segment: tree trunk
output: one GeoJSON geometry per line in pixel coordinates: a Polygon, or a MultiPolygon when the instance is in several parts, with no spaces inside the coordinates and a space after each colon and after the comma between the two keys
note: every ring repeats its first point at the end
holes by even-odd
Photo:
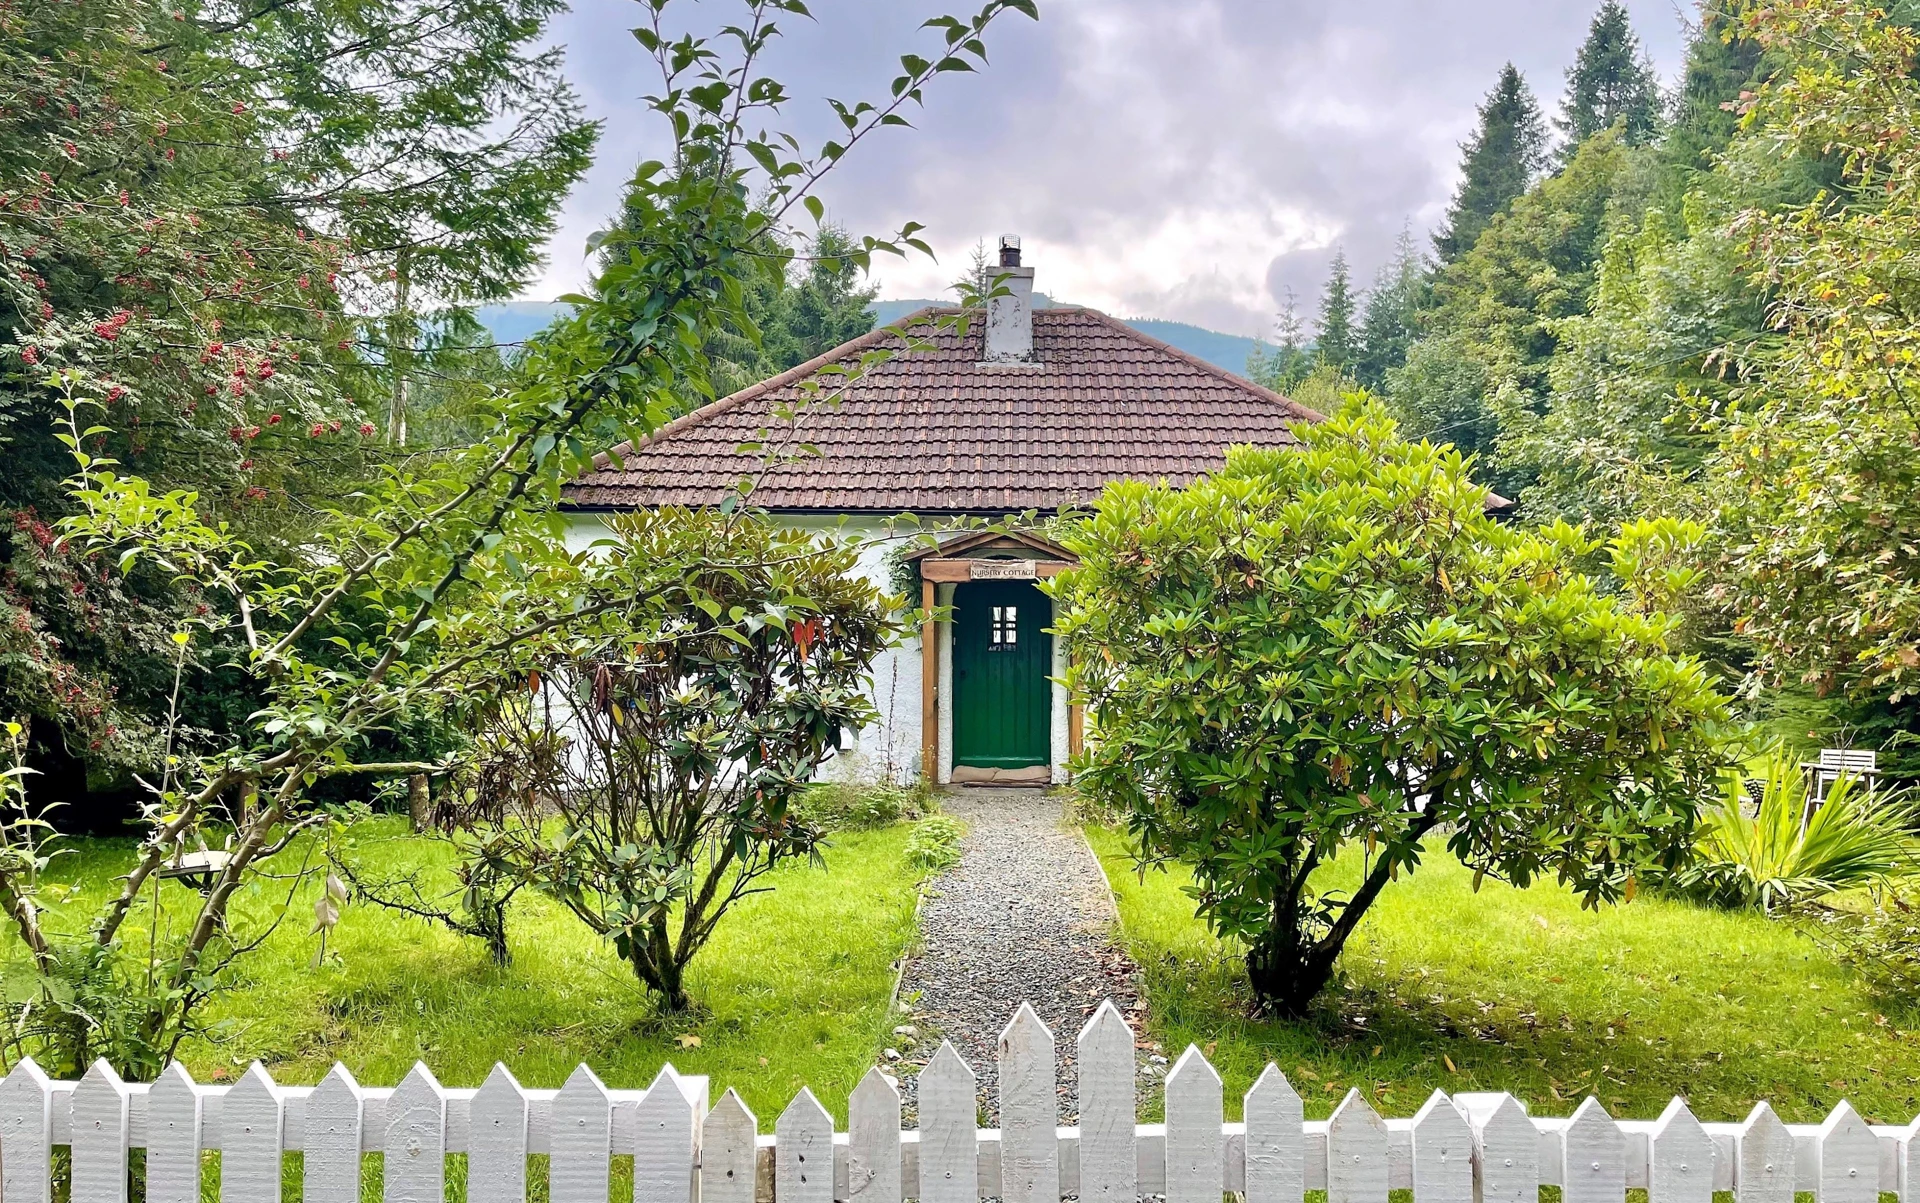
{"type": "Polygon", "coordinates": [[[396,257],[395,275],[395,310],[389,322],[387,355],[393,370],[393,390],[390,405],[388,440],[395,447],[405,447],[407,440],[407,413],[409,401],[409,371],[417,332],[410,309],[410,252],[403,248],[396,257]]]}
{"type": "Polygon", "coordinates": [[[1268,928],[1248,951],[1245,963],[1258,1012],[1280,1018],[1296,1019],[1305,1015],[1312,1001],[1330,981],[1340,948],[1306,942],[1294,921],[1276,912],[1268,928]]]}
{"type": "Polygon", "coordinates": [[[408,786],[409,811],[411,830],[417,834],[426,831],[429,827],[431,815],[431,796],[428,776],[424,774],[414,774],[409,777],[408,786]]]}

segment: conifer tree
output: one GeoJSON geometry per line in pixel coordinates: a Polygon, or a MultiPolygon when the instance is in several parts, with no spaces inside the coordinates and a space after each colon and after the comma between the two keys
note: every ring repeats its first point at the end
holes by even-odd
{"type": "Polygon", "coordinates": [[[1344,372],[1353,362],[1357,348],[1354,322],[1356,303],[1352,290],[1349,267],[1343,249],[1336,248],[1330,267],[1328,280],[1320,302],[1316,329],[1315,366],[1333,368],[1344,372]]]}
{"type": "Polygon", "coordinates": [[[1280,393],[1288,392],[1307,376],[1313,367],[1311,357],[1303,345],[1304,330],[1294,290],[1289,286],[1285,291],[1275,324],[1275,343],[1271,348],[1263,342],[1257,343],[1248,358],[1246,374],[1248,379],[1280,393]]]}
{"type": "Polygon", "coordinates": [[[1404,363],[1408,349],[1415,337],[1417,311],[1427,290],[1427,266],[1416,247],[1411,229],[1402,229],[1394,259],[1381,268],[1367,294],[1352,373],[1356,381],[1370,389],[1383,390],[1388,372],[1404,363]]]}
{"type": "Polygon", "coordinates": [[[1688,49],[1685,72],[1675,106],[1674,119],[1660,150],[1663,166],[1683,177],[1709,167],[1708,157],[1727,148],[1740,120],[1733,108],[1743,91],[1753,90],[1764,75],[1761,47],[1750,38],[1738,36],[1739,27],[1731,18],[1727,0],[1704,0],[1688,49]]]}
{"type": "Polygon", "coordinates": [[[1520,72],[1510,61],[1502,68],[1497,84],[1478,109],[1479,125],[1472,139],[1463,145],[1462,181],[1449,209],[1444,229],[1433,238],[1442,262],[1449,262],[1469,250],[1489,222],[1528,187],[1536,173],[1544,166],[1548,134],[1538,104],[1520,72]]]}
{"type": "Polygon", "coordinates": [[[1597,132],[1622,124],[1626,145],[1635,146],[1650,143],[1658,131],[1661,97],[1653,66],[1632,28],[1628,14],[1619,0],[1604,0],[1590,26],[1589,34],[1567,74],[1568,87],[1556,125],[1565,139],[1561,152],[1562,162],[1570,161],[1574,148],[1597,132]]]}

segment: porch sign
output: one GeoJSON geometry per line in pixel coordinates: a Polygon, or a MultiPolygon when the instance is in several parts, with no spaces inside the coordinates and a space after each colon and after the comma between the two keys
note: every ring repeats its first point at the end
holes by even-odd
{"type": "Polygon", "coordinates": [[[974,560],[970,562],[970,576],[972,580],[1037,580],[1038,561],[1024,559],[992,559],[988,560],[974,560]]]}

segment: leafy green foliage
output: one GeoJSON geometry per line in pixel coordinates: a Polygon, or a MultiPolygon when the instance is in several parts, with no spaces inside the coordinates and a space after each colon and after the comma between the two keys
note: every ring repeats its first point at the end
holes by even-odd
{"type": "Polygon", "coordinates": [[[1657,210],[1647,212],[1637,229],[1621,228],[1608,238],[1596,267],[1596,279],[1586,311],[1551,324],[1558,345],[1548,367],[1548,393],[1544,413],[1519,405],[1501,414],[1497,456],[1507,472],[1533,481],[1523,497],[1529,515],[1616,524],[1637,514],[1692,510],[1689,496],[1714,445],[1701,420],[1723,404],[1743,378],[1762,319],[1762,294],[1726,268],[1737,252],[1726,234],[1726,213],[1697,193],[1685,223],[1675,223],[1657,210]]]}
{"type": "Polygon", "coordinates": [[[1492,520],[1459,452],[1403,441],[1376,405],[1358,399],[1328,423],[1299,427],[1300,448],[1231,450],[1225,470],[1183,489],[1137,483],[1110,485],[1087,520],[1064,525],[1059,538],[1081,561],[1053,583],[1057,630],[1073,654],[1068,686],[1099,715],[1099,734],[1077,766],[1082,790],[1125,815],[1144,862],[1191,862],[1199,912],[1218,933],[1246,942],[1253,990],[1267,1007],[1297,1014],[1327,982],[1347,937],[1388,882],[1419,865],[1423,836],[1445,828],[1450,849],[1478,871],[1519,884],[1555,875],[1593,906],[1625,895],[1648,866],[1677,864],[1688,848],[1696,803],[1714,786],[1726,703],[1698,663],[1667,650],[1671,621],[1623,606],[1578,569],[1595,546],[1569,527],[1522,533],[1492,520]],[[1352,895],[1319,892],[1314,871],[1343,848],[1365,849],[1370,868],[1352,895]]]}
{"type": "Polygon", "coordinates": [[[931,786],[924,782],[906,785],[884,782],[865,783],[821,782],[808,787],[794,802],[794,811],[802,821],[823,831],[876,829],[904,821],[914,821],[939,809],[931,786]]]}
{"type": "Polygon", "coordinates": [[[1442,262],[1450,262],[1471,249],[1489,223],[1527,189],[1546,161],[1547,131],[1537,103],[1519,70],[1510,62],[1504,65],[1494,88],[1478,108],[1479,123],[1473,136],[1462,148],[1462,181],[1448,210],[1444,227],[1434,237],[1434,247],[1442,262]]]}
{"type": "Polygon", "coordinates": [[[1910,1005],[1920,994],[1920,917],[1898,895],[1890,895],[1880,904],[1864,912],[1838,908],[1813,909],[1800,916],[1799,928],[1819,944],[1837,961],[1852,969],[1869,989],[1887,1001],[1910,1005]]]}
{"type": "Polygon", "coordinates": [[[1920,189],[1913,170],[1920,161],[1920,87],[1913,75],[1917,36],[1862,4],[1832,0],[1801,9],[1750,8],[1742,13],[1743,32],[1790,65],[1758,91],[1742,133],[1784,160],[1820,155],[1839,165],[1838,188],[1803,205],[1749,209],[1737,223],[1751,271],[1778,294],[1770,315],[1781,341],[1736,394],[1708,475],[1723,544],[1715,586],[1739,633],[1755,645],[1757,673],[1766,681],[1806,680],[1823,691],[1860,688],[1897,701],[1920,687],[1920,506],[1920,410],[1915,403],[1920,321],[1909,284],[1920,252],[1920,189]]]}
{"type": "Polygon", "coordinates": [[[949,815],[934,815],[915,823],[904,854],[908,863],[918,868],[932,872],[944,870],[958,863],[962,855],[960,841],[964,834],[963,826],[949,815]]]}
{"type": "Polygon", "coordinates": [[[1489,478],[1504,495],[1516,496],[1529,481],[1494,457],[1504,412],[1542,410],[1550,390],[1550,366],[1559,344],[1556,322],[1585,313],[1594,285],[1598,260],[1611,230],[1638,212],[1650,182],[1647,153],[1628,147],[1616,133],[1604,132],[1584,142],[1564,170],[1515,200],[1507,212],[1497,215],[1469,252],[1438,270],[1433,282],[1433,307],[1423,315],[1424,340],[1409,352],[1406,366],[1388,374],[1389,404],[1412,435],[1448,440],[1471,454],[1488,457],[1489,478]]]}
{"type": "Polygon", "coordinates": [[[1718,804],[1703,809],[1693,858],[1662,880],[1662,885],[1683,895],[1726,907],[1755,907],[1769,912],[1794,907],[1839,891],[1884,887],[1920,867],[1920,844],[1913,835],[1915,808],[1896,796],[1873,796],[1855,779],[1842,776],[1810,811],[1807,775],[1792,758],[1776,752],[1766,760],[1761,797],[1755,805],[1741,775],[1727,774],[1718,804]]]}

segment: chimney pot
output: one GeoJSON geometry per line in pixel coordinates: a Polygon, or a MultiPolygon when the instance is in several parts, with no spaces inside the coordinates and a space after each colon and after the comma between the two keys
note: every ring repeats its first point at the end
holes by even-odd
{"type": "Polygon", "coordinates": [[[1018,235],[1008,234],[1001,236],[999,243],[999,253],[1000,267],[1021,267],[1021,241],[1018,235]]]}

